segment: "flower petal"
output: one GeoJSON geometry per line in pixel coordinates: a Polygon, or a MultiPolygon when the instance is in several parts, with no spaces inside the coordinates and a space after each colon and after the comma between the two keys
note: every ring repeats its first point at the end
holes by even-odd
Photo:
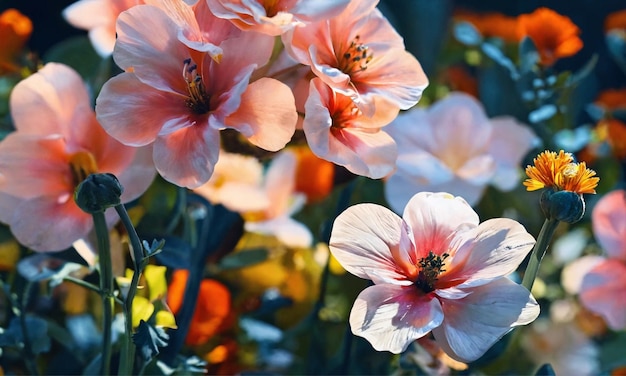
{"type": "Polygon", "coordinates": [[[591,311],[601,315],[606,321],[609,327],[614,330],[622,330],[626,328],[626,264],[620,261],[608,259],[596,265],[583,279],[581,289],[579,296],[581,303],[591,311]]]}
{"type": "Polygon", "coordinates": [[[281,216],[267,221],[253,222],[247,221],[245,224],[245,229],[250,232],[254,232],[274,236],[281,242],[288,247],[303,248],[310,247],[313,241],[313,237],[310,230],[305,225],[286,216],[281,216]]]}
{"type": "Polygon", "coordinates": [[[505,218],[497,218],[485,221],[476,228],[459,235],[459,247],[452,259],[447,273],[440,278],[441,282],[463,281],[458,287],[473,286],[486,283],[496,278],[505,276],[515,271],[533,247],[535,240],[519,222],[505,218]]]}
{"type": "Polygon", "coordinates": [[[476,360],[513,327],[530,323],[539,315],[539,306],[527,289],[506,278],[500,278],[488,284],[472,289],[472,293],[461,299],[450,300],[442,299],[444,319],[443,323],[433,331],[436,341],[447,354],[455,359],[466,363],[476,360]]]}
{"type": "Polygon", "coordinates": [[[389,351],[396,354],[403,352],[413,341],[424,336],[441,324],[444,319],[439,301],[427,295],[422,295],[412,286],[400,286],[388,284],[381,284],[368,287],[359,294],[352,308],[349,321],[353,333],[368,340],[377,351],[389,351]]]}
{"type": "Polygon", "coordinates": [[[408,285],[414,283],[407,279],[407,271],[403,270],[403,266],[398,264],[393,254],[405,254],[409,251],[408,247],[409,241],[401,218],[384,207],[372,204],[360,204],[350,207],[338,216],[333,225],[329,247],[333,255],[346,270],[361,278],[370,279],[376,283],[392,283],[402,285],[408,285]]]}
{"type": "Polygon", "coordinates": [[[594,235],[604,251],[611,257],[626,262],[626,190],[615,190],[604,195],[596,204],[592,212],[592,223],[594,235]]]}

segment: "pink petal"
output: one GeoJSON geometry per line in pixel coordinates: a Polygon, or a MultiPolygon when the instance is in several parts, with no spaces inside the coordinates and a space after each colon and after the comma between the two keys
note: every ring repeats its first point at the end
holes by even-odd
{"type": "Polygon", "coordinates": [[[528,126],[518,122],[513,117],[498,117],[491,120],[493,130],[489,150],[489,154],[493,157],[496,162],[496,174],[491,182],[498,188],[507,191],[511,190],[519,184],[519,177],[520,165],[523,158],[532,148],[538,141],[537,137],[528,126]]]}
{"type": "Polygon", "coordinates": [[[596,265],[583,279],[581,290],[579,296],[581,303],[588,309],[602,316],[606,321],[609,327],[614,330],[622,330],[626,328],[626,264],[620,261],[608,259],[596,265]]]}
{"type": "Polygon", "coordinates": [[[448,355],[455,359],[466,363],[476,360],[513,327],[530,323],[539,315],[539,306],[528,290],[506,278],[500,278],[488,284],[472,289],[472,293],[461,299],[450,300],[442,299],[444,319],[443,323],[433,331],[436,341],[448,355]]]}
{"type": "Polygon", "coordinates": [[[0,174],[3,178],[0,190],[5,193],[22,198],[31,198],[44,195],[55,196],[66,194],[73,192],[72,179],[69,163],[69,158],[65,150],[66,144],[60,135],[53,135],[45,138],[33,135],[25,135],[18,131],[10,134],[0,143],[0,174]]]}
{"type": "Polygon", "coordinates": [[[318,20],[329,19],[340,13],[350,2],[350,0],[316,0],[316,1],[298,0],[290,12],[294,14],[300,19],[306,22],[312,22],[318,20]]]}
{"type": "Polygon", "coordinates": [[[486,283],[491,280],[505,276],[515,271],[533,247],[535,240],[519,222],[505,218],[497,218],[485,221],[476,228],[459,235],[458,249],[452,259],[447,273],[441,276],[440,281],[445,283],[455,281],[463,283],[457,287],[472,286],[486,283]]]}
{"type": "Polygon", "coordinates": [[[89,31],[88,36],[93,47],[97,54],[103,58],[108,58],[113,53],[116,40],[116,36],[114,26],[113,24],[111,28],[107,27],[100,27],[94,28],[89,31]]]}
{"type": "Polygon", "coordinates": [[[404,209],[403,219],[412,230],[414,237],[413,242],[417,251],[416,260],[426,257],[431,251],[435,254],[440,255],[448,251],[450,242],[457,232],[466,231],[477,226],[479,221],[478,216],[462,197],[455,197],[447,193],[440,193],[420,192],[413,196],[404,209]]]}
{"type": "Polygon", "coordinates": [[[71,247],[73,242],[86,236],[93,226],[91,215],[84,212],[75,204],[70,195],[65,202],[60,202],[54,197],[46,196],[24,201],[18,206],[9,224],[14,235],[19,242],[25,246],[37,251],[59,251],[71,247]]]}
{"type": "Polygon", "coordinates": [[[97,119],[108,134],[126,145],[135,146],[144,146],[154,141],[163,128],[170,130],[175,130],[185,126],[194,121],[190,117],[190,112],[185,102],[186,97],[176,93],[160,91],[142,83],[133,73],[123,73],[108,80],[103,87],[96,101],[96,109],[97,119]]]}
{"type": "Polygon", "coordinates": [[[234,182],[226,182],[218,189],[216,189],[214,194],[210,196],[205,193],[208,187],[202,186],[193,191],[209,198],[212,203],[220,203],[230,210],[242,213],[248,212],[263,211],[270,207],[270,202],[265,192],[258,188],[244,183],[234,182]]]}
{"type": "Polygon", "coordinates": [[[444,319],[441,306],[438,300],[426,295],[422,295],[412,286],[400,286],[388,284],[369,286],[359,294],[352,308],[349,321],[353,333],[368,340],[377,351],[389,351],[396,354],[403,352],[413,341],[424,336],[441,324],[444,319]]]}
{"type": "Polygon", "coordinates": [[[240,131],[253,144],[269,151],[276,151],[283,148],[291,139],[294,133],[298,115],[296,111],[293,94],[288,86],[275,79],[267,78],[262,78],[248,85],[241,98],[241,104],[237,111],[226,119],[226,125],[240,131]]]}
{"type": "MultiPolygon", "coordinates": [[[[428,152],[417,149],[409,153],[405,148],[404,153],[398,156],[397,167],[397,171],[393,176],[399,175],[419,186],[433,186],[451,181],[455,178],[454,173],[444,164],[437,158],[428,152]]],[[[387,185],[396,185],[390,180],[387,181],[387,185]]],[[[422,190],[436,191],[433,189],[419,189],[422,190]]],[[[412,195],[406,198],[406,204],[412,195]]]]}
{"type": "Polygon", "coordinates": [[[336,218],[332,230],[329,247],[333,255],[347,271],[361,278],[370,279],[376,283],[391,283],[401,285],[412,285],[413,281],[406,278],[413,270],[406,270],[410,265],[402,265],[402,260],[409,260],[410,244],[409,236],[400,217],[384,207],[372,204],[359,204],[348,208],[336,218]]]}
{"type": "Polygon", "coordinates": [[[300,248],[305,248],[310,247],[313,241],[313,237],[310,230],[304,225],[286,216],[285,216],[265,221],[253,222],[247,221],[245,224],[246,231],[258,233],[275,236],[280,242],[289,247],[300,248]]]}
{"type": "Polygon", "coordinates": [[[604,195],[595,205],[592,212],[592,223],[594,235],[604,251],[612,258],[618,259],[626,262],[626,190],[615,190],[604,195]]]}
{"type": "Polygon", "coordinates": [[[85,123],[89,124],[88,119],[94,115],[89,100],[89,95],[81,78],[76,72],[69,67],[59,63],[48,63],[41,70],[18,83],[12,91],[10,99],[11,112],[17,131],[45,136],[53,134],[60,134],[67,136],[74,127],[80,127],[85,123]]]}
{"type": "Polygon", "coordinates": [[[470,159],[456,171],[457,176],[461,179],[466,181],[467,183],[478,186],[486,186],[495,174],[496,162],[492,156],[485,154],[474,157],[470,159]]]}
{"type": "MultiPolygon", "coordinates": [[[[87,30],[91,29],[95,27],[109,24],[113,26],[116,15],[113,14],[113,8],[108,0],[81,0],[73,3],[63,10],[62,14],[66,21],[76,28],[87,30]]],[[[110,30],[114,36],[114,29],[110,30]]]]}
{"type": "Polygon", "coordinates": [[[271,204],[266,211],[266,215],[271,218],[288,215],[289,206],[295,192],[295,178],[297,163],[297,158],[295,154],[289,151],[285,150],[276,155],[266,172],[264,183],[264,190],[271,204]]]}
{"type": "Polygon", "coordinates": [[[153,159],[157,170],[164,179],[182,187],[195,188],[208,181],[213,171],[214,166],[218,159],[220,140],[219,131],[205,125],[195,125],[187,127],[157,138],[154,145],[153,159]]]}
{"type": "Polygon", "coordinates": [[[568,264],[562,269],[561,276],[561,284],[566,292],[573,295],[580,293],[584,277],[597,265],[606,260],[604,257],[597,255],[586,255],[579,258],[568,264]]]}
{"type": "Polygon", "coordinates": [[[129,165],[120,170],[113,172],[117,177],[124,188],[124,191],[121,197],[123,203],[131,201],[137,198],[145,192],[151,184],[156,174],[156,171],[153,160],[153,148],[149,146],[135,149],[129,165]]]}

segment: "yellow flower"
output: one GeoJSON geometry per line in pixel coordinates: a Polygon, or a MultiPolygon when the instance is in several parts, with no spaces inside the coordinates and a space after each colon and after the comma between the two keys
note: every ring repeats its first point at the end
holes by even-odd
{"type": "Polygon", "coordinates": [[[558,154],[552,151],[545,151],[538,155],[533,161],[533,166],[526,166],[526,174],[530,177],[523,182],[529,192],[548,187],[558,190],[562,190],[574,192],[579,194],[586,193],[594,193],[599,180],[594,171],[586,167],[586,162],[575,163],[572,155],[561,150],[558,154]]]}

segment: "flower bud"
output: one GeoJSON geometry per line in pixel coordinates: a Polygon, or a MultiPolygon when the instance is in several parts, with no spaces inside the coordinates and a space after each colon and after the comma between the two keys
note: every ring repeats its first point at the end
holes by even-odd
{"type": "Polygon", "coordinates": [[[108,208],[121,204],[120,196],[123,192],[123,188],[114,174],[107,173],[89,174],[77,187],[74,194],[74,199],[78,206],[84,211],[91,214],[103,212],[108,208]]]}
{"type": "Polygon", "coordinates": [[[540,205],[543,212],[547,219],[556,219],[556,220],[568,223],[574,223],[579,221],[583,217],[585,210],[585,203],[582,194],[569,191],[556,191],[550,188],[545,190],[542,194],[540,200],[540,205]]]}

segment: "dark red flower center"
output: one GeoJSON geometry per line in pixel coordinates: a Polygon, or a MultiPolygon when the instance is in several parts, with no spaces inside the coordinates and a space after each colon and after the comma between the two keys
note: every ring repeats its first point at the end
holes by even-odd
{"type": "Polygon", "coordinates": [[[366,70],[369,63],[373,59],[373,54],[367,45],[360,42],[360,37],[358,34],[347,48],[338,58],[339,64],[338,68],[345,73],[350,75],[357,72],[366,70]]]}
{"type": "Polygon", "coordinates": [[[450,255],[444,252],[441,256],[437,255],[430,251],[428,255],[418,261],[418,266],[420,269],[417,277],[415,281],[415,286],[421,291],[426,294],[435,290],[435,284],[437,281],[440,274],[445,271],[444,267],[446,258],[450,255]]]}

